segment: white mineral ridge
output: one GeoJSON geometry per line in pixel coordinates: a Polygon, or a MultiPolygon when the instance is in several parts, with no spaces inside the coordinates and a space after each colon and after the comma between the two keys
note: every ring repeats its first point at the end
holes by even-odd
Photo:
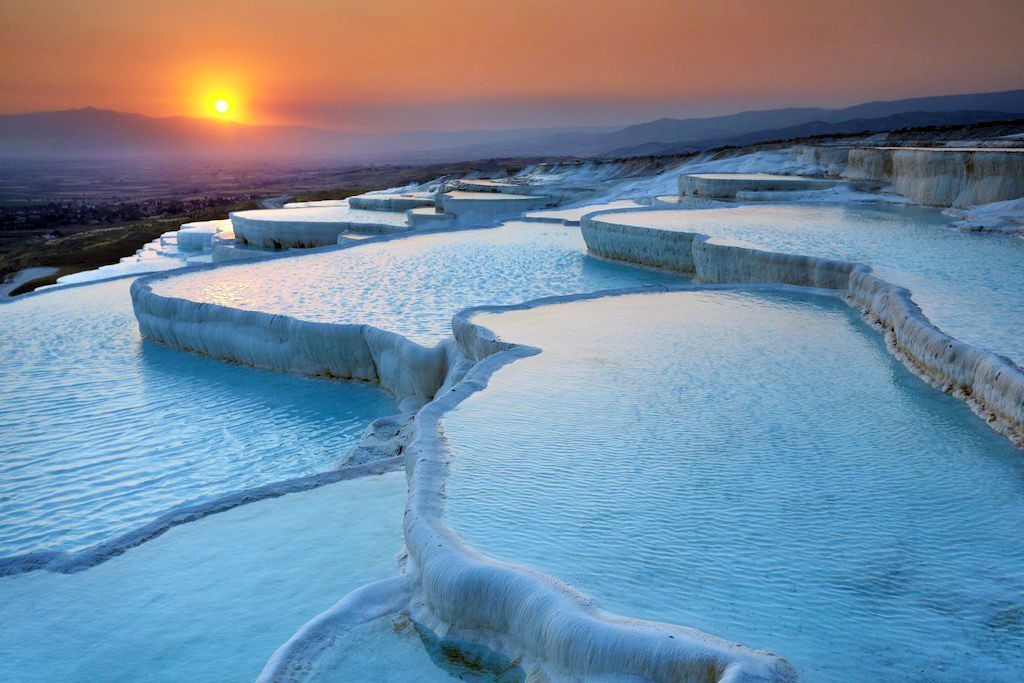
{"type": "Polygon", "coordinates": [[[635,201],[628,200],[618,200],[597,204],[590,203],[574,204],[554,209],[528,212],[524,214],[524,218],[545,222],[553,222],[568,225],[578,225],[581,218],[587,214],[604,210],[634,208],[642,206],[635,201]]]}
{"type": "Polygon", "coordinates": [[[820,190],[828,189],[836,185],[837,181],[797,175],[785,175],[765,173],[687,173],[679,176],[679,195],[706,197],[718,199],[727,198],[735,198],[739,192],[770,192],[820,190]]]}
{"type": "Polygon", "coordinates": [[[380,211],[401,211],[423,207],[434,207],[435,197],[433,193],[425,192],[375,192],[351,197],[348,201],[350,206],[355,209],[362,209],[380,211]]]}
{"type": "Polygon", "coordinates": [[[500,219],[517,215],[524,212],[544,207],[554,203],[548,197],[514,194],[503,192],[484,192],[455,190],[441,195],[440,204],[444,213],[452,215],[456,223],[461,226],[484,225],[496,222],[500,219]]]}
{"type": "Polygon", "coordinates": [[[178,249],[184,251],[201,252],[211,248],[214,235],[231,230],[231,223],[229,219],[220,219],[216,220],[186,223],[179,228],[176,241],[178,249]]]}
{"type": "MultiPolygon", "coordinates": [[[[163,275],[133,283],[133,302],[143,335],[179,347],[264,368],[379,382],[398,396],[429,403],[417,414],[405,455],[410,490],[405,529],[414,594],[409,608],[417,621],[432,630],[523,658],[533,672],[551,677],[622,676],[646,679],[789,680],[793,673],[781,660],[681,627],[629,619],[599,610],[584,596],[558,580],[483,556],[461,542],[444,521],[444,490],[449,456],[437,420],[486,383],[488,376],[505,364],[537,351],[502,342],[470,322],[465,311],[453,319],[453,336],[430,349],[371,326],[316,322],[159,296],[150,286],[163,275]]],[[[933,326],[910,299],[908,291],[876,278],[866,266],[854,263],[763,251],[747,245],[710,240],[699,234],[628,226],[589,212],[580,219],[588,248],[601,256],[690,272],[709,283],[768,282],[841,290],[882,329],[895,353],[930,381],[967,400],[980,413],[1018,436],[1024,420],[1024,380],[1019,369],[993,354],[959,343],[933,326]]],[[[727,157],[704,155],[667,170],[640,176],[627,164],[588,163],[526,169],[518,177],[526,184],[558,184],[568,192],[590,193],[589,205],[674,193],[679,173],[757,173],[825,175],[836,166],[838,153],[788,149],[727,157]]],[[[444,210],[495,217],[520,201],[551,201],[544,197],[454,191],[441,199],[444,210]]],[[[284,669],[290,654],[318,641],[321,626],[337,620],[344,606],[313,622],[283,649],[264,673],[284,669]]],[[[285,225],[333,223],[329,220],[296,220],[296,208],[277,211],[291,216],[266,221],[285,225]]],[[[850,199],[856,192],[829,190],[832,201],[850,199]]],[[[311,211],[356,211],[350,207],[322,207],[311,211]]]]}
{"type": "Polygon", "coordinates": [[[958,228],[981,232],[990,231],[1024,236],[1024,197],[1021,198],[984,204],[964,210],[952,209],[947,209],[944,213],[961,220],[953,224],[958,228]]]}
{"type": "Polygon", "coordinates": [[[345,232],[354,231],[385,233],[401,232],[409,229],[408,218],[404,211],[383,211],[356,209],[345,206],[254,210],[233,212],[230,216],[236,239],[248,245],[264,248],[307,248],[336,244],[339,235],[345,232]]]}
{"type": "Polygon", "coordinates": [[[318,208],[341,207],[349,206],[348,199],[336,199],[334,200],[322,200],[299,202],[291,202],[283,204],[283,208],[318,208]]]}
{"type": "Polygon", "coordinates": [[[864,147],[851,149],[846,177],[855,180],[868,180],[892,183],[896,191],[923,204],[944,207],[965,208],[1024,197],[1024,150],[976,148],[914,148],[864,147]]]}
{"type": "Polygon", "coordinates": [[[927,381],[964,400],[993,427],[1017,443],[1024,443],[1024,371],[999,354],[958,341],[933,325],[912,300],[908,290],[875,277],[868,266],[852,262],[776,252],[713,240],[700,233],[636,225],[622,217],[643,214],[637,212],[610,212],[587,215],[580,224],[589,250],[606,258],[694,273],[699,282],[717,284],[750,283],[782,284],[840,290],[882,330],[895,354],[927,381]]]}

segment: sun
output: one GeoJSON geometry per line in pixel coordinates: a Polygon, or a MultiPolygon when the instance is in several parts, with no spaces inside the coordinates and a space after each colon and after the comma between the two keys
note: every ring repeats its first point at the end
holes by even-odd
{"type": "Polygon", "coordinates": [[[234,120],[238,118],[239,110],[237,104],[236,98],[222,91],[204,97],[203,108],[204,115],[223,120],[234,120]]]}

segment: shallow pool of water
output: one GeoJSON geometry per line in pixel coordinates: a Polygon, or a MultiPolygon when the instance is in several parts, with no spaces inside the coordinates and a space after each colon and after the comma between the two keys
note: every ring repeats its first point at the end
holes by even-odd
{"type": "Polygon", "coordinates": [[[514,303],[540,297],[613,288],[686,282],[683,277],[588,257],[579,229],[559,225],[515,222],[494,229],[462,231],[415,236],[326,253],[307,255],[192,273],[154,283],[153,288],[157,294],[245,309],[284,314],[307,320],[348,323],[366,323],[401,334],[423,344],[434,343],[451,335],[451,315],[466,307],[481,304],[514,303]]]}
{"type": "Polygon", "coordinates": [[[775,174],[767,173],[693,173],[695,174],[687,174],[692,177],[707,179],[734,180],[768,180],[791,181],[816,180],[804,176],[775,174]]]}
{"type": "Polygon", "coordinates": [[[129,297],[130,279],[55,291],[0,306],[0,445],[0,557],[42,550],[76,551],[124,534],[174,508],[280,480],[327,470],[355,443],[372,420],[398,412],[395,401],[377,387],[259,371],[182,352],[141,340],[129,297]]]}
{"type": "Polygon", "coordinates": [[[275,650],[307,621],[359,586],[397,574],[395,558],[402,546],[401,529],[406,489],[405,474],[395,473],[334,484],[312,491],[251,504],[170,530],[164,535],[103,564],[72,575],[38,572],[0,578],[0,681],[253,681],[275,650]]]}
{"type": "Polygon", "coordinates": [[[860,262],[872,267],[880,277],[911,290],[914,300],[937,326],[959,340],[987,348],[1024,364],[1024,308],[1020,301],[1024,288],[1024,240],[1012,236],[969,233],[950,228],[951,219],[934,210],[907,207],[867,206],[754,205],[726,209],[608,214],[601,218],[618,223],[697,232],[734,239],[771,250],[860,262]]]}
{"type": "Polygon", "coordinates": [[[295,206],[279,209],[262,209],[234,212],[239,218],[279,222],[342,223],[385,225],[396,227],[406,227],[408,223],[407,216],[404,211],[381,211],[351,208],[345,203],[326,205],[319,203],[311,206],[295,206]]]}
{"type": "Polygon", "coordinates": [[[557,221],[564,221],[568,224],[577,224],[584,215],[597,211],[616,209],[637,208],[642,206],[633,200],[615,200],[604,203],[553,209],[529,212],[524,215],[527,219],[557,221]]]}
{"type": "Polygon", "coordinates": [[[510,683],[523,680],[520,670],[513,667],[497,667],[474,660],[467,660],[465,652],[442,645],[429,634],[421,636],[417,627],[405,614],[381,618],[358,626],[340,635],[336,644],[312,664],[307,681],[400,681],[404,683],[462,680],[480,683],[510,683]]]}
{"type": "Polygon", "coordinates": [[[492,556],[538,568],[573,584],[616,612],[690,626],[786,657],[806,680],[1012,680],[1024,667],[1024,459],[1021,452],[974,417],[963,403],[924,384],[890,356],[879,335],[839,300],[796,295],[702,292],[620,297],[476,318],[503,338],[541,347],[542,353],[499,369],[488,385],[443,419],[441,426],[453,455],[447,490],[449,522],[466,541],[492,556]]]}

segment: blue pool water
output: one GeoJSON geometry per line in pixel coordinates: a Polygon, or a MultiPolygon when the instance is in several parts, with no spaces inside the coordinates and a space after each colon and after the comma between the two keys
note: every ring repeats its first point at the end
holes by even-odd
{"type": "Polygon", "coordinates": [[[704,233],[711,236],[738,240],[769,250],[853,261],[870,265],[881,278],[911,290],[915,301],[937,326],[959,340],[984,347],[1024,364],[1024,308],[1020,300],[1024,291],[1024,240],[1013,236],[963,232],[950,227],[951,219],[934,210],[898,206],[786,205],[754,205],[723,209],[683,211],[676,210],[607,214],[601,218],[612,222],[704,233]]]}
{"type": "Polygon", "coordinates": [[[404,614],[381,618],[358,626],[344,633],[337,643],[314,663],[306,680],[327,682],[385,680],[406,683],[421,683],[460,680],[482,683],[510,683],[523,680],[520,670],[513,667],[497,669],[465,663],[464,653],[444,648],[431,635],[421,636],[417,627],[404,614]]]}
{"type": "Polygon", "coordinates": [[[373,419],[398,412],[394,400],[377,387],[275,374],[227,364],[142,341],[131,308],[128,279],[51,292],[0,306],[0,445],[0,557],[42,550],[76,551],[115,538],[181,505],[208,500],[223,494],[329,469],[357,440],[373,419]]]}
{"type": "Polygon", "coordinates": [[[383,243],[365,244],[349,249],[190,273],[153,284],[157,294],[251,310],[273,312],[313,321],[369,324],[398,333],[423,344],[431,344],[451,335],[450,317],[463,308],[483,304],[514,303],[540,297],[650,284],[677,284],[688,280],[680,276],[609,262],[588,256],[578,228],[538,223],[512,222],[495,229],[462,231],[409,237],[383,243]]]}
{"type": "Polygon", "coordinates": [[[441,427],[453,455],[447,488],[449,521],[460,536],[487,554],[536,568],[568,581],[596,598],[599,605],[620,613],[687,625],[786,657],[806,680],[1013,680],[1024,668],[1024,462],[1021,452],[973,416],[964,404],[925,385],[890,356],[878,334],[861,322],[856,312],[836,300],[797,295],[703,292],[621,297],[476,318],[504,339],[539,346],[544,352],[500,369],[487,386],[443,419],[441,427]]]}
{"type": "Polygon", "coordinates": [[[84,681],[254,681],[271,655],[303,625],[353,589],[398,573],[395,558],[402,546],[401,528],[406,492],[405,474],[394,473],[334,484],[311,491],[253,503],[182,526],[105,563],[71,575],[37,572],[0,578],[0,680],[21,682],[84,681]]]}

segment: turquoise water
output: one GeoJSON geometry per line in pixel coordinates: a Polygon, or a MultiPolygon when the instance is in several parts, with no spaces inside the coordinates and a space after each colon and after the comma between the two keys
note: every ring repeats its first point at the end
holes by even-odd
{"type": "Polygon", "coordinates": [[[337,251],[189,273],[153,284],[156,294],[253,310],[284,314],[306,320],[347,323],[366,323],[400,334],[420,343],[432,344],[451,335],[451,316],[465,307],[484,304],[509,304],[546,296],[643,285],[672,284],[688,281],[680,276],[618,264],[588,256],[578,228],[515,221],[494,229],[462,231],[409,237],[337,251]]]}
{"type": "Polygon", "coordinates": [[[395,558],[402,546],[401,527],[407,485],[403,474],[395,473],[334,484],[313,491],[257,502],[175,528],[160,537],[107,562],[75,574],[36,572],[0,578],[0,680],[25,682],[76,681],[253,681],[278,647],[303,625],[353,589],[398,573],[395,558]]]}
{"type": "Polygon", "coordinates": [[[634,213],[608,214],[601,218],[613,222],[698,232],[715,237],[731,238],[770,250],[860,262],[869,265],[881,278],[911,290],[914,300],[938,327],[961,341],[988,348],[1024,364],[1024,308],[1020,301],[1024,288],[1024,239],[1012,236],[970,233],[950,228],[951,220],[937,211],[920,208],[885,206],[787,205],[755,205],[724,209],[683,211],[671,210],[634,213]]]}
{"type": "Polygon", "coordinates": [[[465,653],[443,647],[431,635],[422,635],[417,626],[405,614],[378,619],[358,626],[344,633],[339,639],[338,643],[314,663],[306,681],[367,681],[382,680],[411,683],[460,680],[481,682],[509,683],[522,680],[521,671],[506,665],[500,668],[483,665],[478,661],[467,662],[465,653]]]}
{"type": "Polygon", "coordinates": [[[394,400],[376,387],[263,372],[141,342],[131,305],[128,279],[45,293],[1,306],[0,365],[0,557],[46,550],[76,551],[118,537],[181,505],[206,501],[224,494],[330,469],[374,419],[398,412],[394,400]]]}
{"type": "Polygon", "coordinates": [[[464,539],[489,555],[539,569],[569,582],[617,613],[687,625],[786,657],[806,680],[1014,680],[1024,668],[1024,465],[1021,452],[972,415],[964,404],[925,385],[889,355],[880,337],[839,301],[790,295],[701,292],[622,297],[476,318],[505,339],[539,346],[543,353],[499,369],[488,385],[443,419],[441,427],[454,457],[447,489],[449,522],[464,539]]]}

